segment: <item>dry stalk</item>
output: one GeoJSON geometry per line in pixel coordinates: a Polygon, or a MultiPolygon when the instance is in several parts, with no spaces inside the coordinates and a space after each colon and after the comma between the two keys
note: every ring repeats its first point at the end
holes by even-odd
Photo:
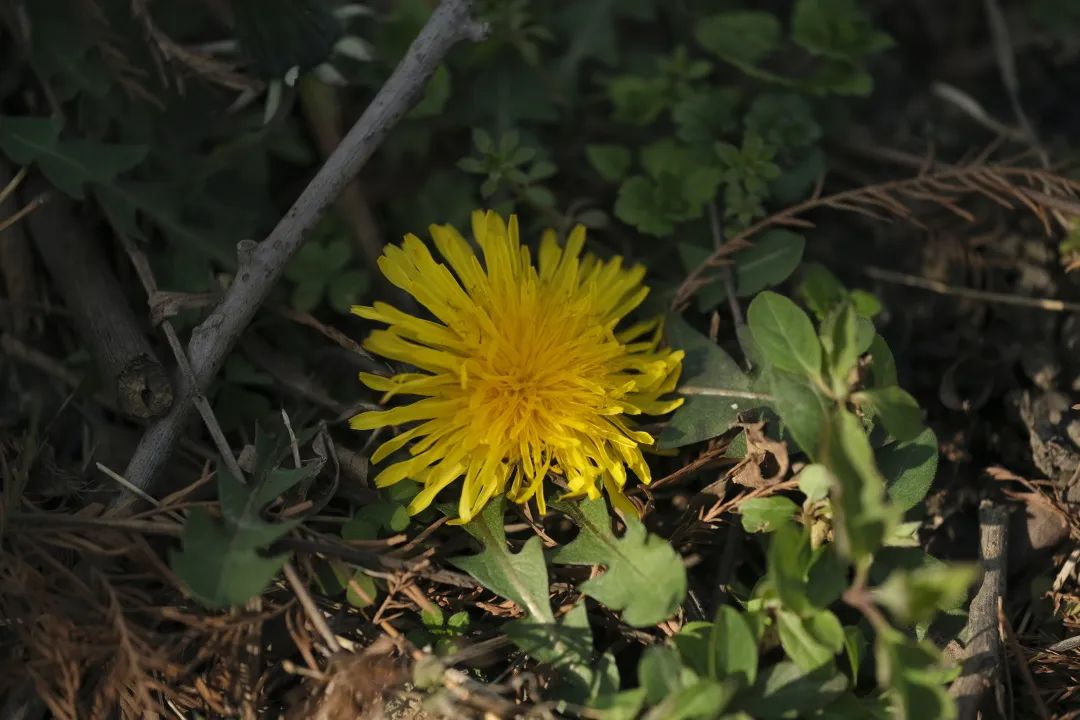
{"type": "Polygon", "coordinates": [[[672,307],[682,309],[698,289],[712,281],[708,271],[725,266],[730,255],[751,245],[752,238],[768,228],[785,226],[799,228],[814,227],[813,223],[803,217],[813,210],[828,209],[857,213],[877,220],[901,219],[922,228],[926,227],[916,216],[913,207],[919,203],[927,203],[946,210],[972,224],[976,217],[959,204],[967,197],[982,197],[1008,210],[1027,209],[1038,219],[1048,234],[1052,231],[1050,210],[1055,210],[1080,215],[1080,204],[1075,200],[1080,191],[1080,182],[1042,169],[993,165],[978,161],[965,165],[925,166],[915,177],[878,183],[822,196],[820,184],[810,198],[761,220],[727,239],[699,266],[689,273],[678,289],[672,307]]]}

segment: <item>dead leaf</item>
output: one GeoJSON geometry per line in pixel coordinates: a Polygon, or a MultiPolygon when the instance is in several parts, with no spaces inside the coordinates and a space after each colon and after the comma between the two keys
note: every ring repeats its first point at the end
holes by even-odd
{"type": "Polygon", "coordinates": [[[787,474],[789,467],[789,458],[785,444],[767,437],[764,433],[765,422],[743,425],[747,447],[746,457],[734,468],[730,476],[731,480],[741,485],[755,489],[771,485],[780,480],[787,474]]]}

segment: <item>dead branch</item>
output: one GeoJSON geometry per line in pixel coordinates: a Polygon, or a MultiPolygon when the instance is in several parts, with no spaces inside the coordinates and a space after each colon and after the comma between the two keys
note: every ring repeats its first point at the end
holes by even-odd
{"type": "Polygon", "coordinates": [[[287,263],[326,210],[421,95],[426,82],[451,47],[461,40],[482,38],[484,29],[471,19],[471,0],[443,0],[421,31],[394,72],[359,119],[270,235],[253,249],[247,262],[243,262],[220,304],[193,333],[188,350],[197,387],[185,381],[170,412],[145,433],[124,475],[137,486],[149,490],[184,430],[195,399],[213,380],[228,354],[269,293],[287,263]]]}
{"type": "MultiPolygon", "coordinates": [[[[29,326],[27,307],[34,300],[34,269],[30,245],[22,224],[16,220],[25,212],[25,208],[20,210],[15,188],[22,178],[24,172],[17,173],[0,158],[0,273],[3,277],[7,297],[13,302],[10,313],[10,328],[17,336],[25,333],[29,326]]],[[[8,320],[0,317],[0,327],[8,320]]]]}
{"type": "Polygon", "coordinates": [[[875,184],[822,196],[816,194],[809,199],[767,217],[728,239],[686,277],[676,293],[671,307],[681,309],[698,289],[709,282],[708,273],[710,269],[720,266],[728,256],[747,246],[751,238],[771,227],[799,225],[810,226],[802,216],[812,211],[825,208],[853,212],[881,219],[893,217],[921,226],[908,204],[912,202],[926,202],[947,210],[970,223],[975,217],[957,204],[964,197],[982,197],[1011,210],[1021,206],[1027,208],[1042,224],[1047,233],[1051,233],[1050,212],[1065,204],[1073,206],[1075,194],[1080,193],[1080,181],[1065,178],[1043,169],[973,163],[965,165],[944,165],[921,171],[914,177],[875,184]]]}
{"type": "MultiPolygon", "coordinates": [[[[27,221],[35,244],[59,292],[63,296],[77,331],[90,352],[109,395],[115,396],[119,410],[136,418],[156,417],[166,411],[172,403],[173,394],[171,382],[144,333],[139,320],[120,290],[120,285],[102,252],[98,241],[80,224],[71,201],[53,192],[48,211],[32,213],[27,221]]],[[[51,191],[49,185],[38,176],[31,175],[26,188],[29,198],[51,191]]]]}
{"type": "Polygon", "coordinates": [[[1006,585],[1006,562],[1008,547],[1008,509],[984,500],[979,509],[980,523],[980,555],[983,574],[981,585],[971,603],[967,628],[970,639],[965,649],[962,675],[950,686],[950,694],[956,700],[959,720],[974,720],[977,716],[984,692],[999,681],[1001,669],[1001,641],[998,629],[998,600],[1004,596],[1006,585]]]}

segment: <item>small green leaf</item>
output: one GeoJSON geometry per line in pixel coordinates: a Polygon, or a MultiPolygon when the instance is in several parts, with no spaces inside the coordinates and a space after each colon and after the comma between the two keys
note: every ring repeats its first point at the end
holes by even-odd
{"type": "Polygon", "coordinates": [[[816,608],[823,609],[827,608],[840,598],[849,583],[847,563],[843,561],[836,550],[835,545],[830,543],[818,548],[815,552],[807,575],[807,597],[811,605],[816,608]]]}
{"type": "Polygon", "coordinates": [[[781,283],[788,278],[798,265],[802,258],[805,242],[803,236],[787,230],[775,229],[766,232],[756,238],[752,246],[737,253],[732,257],[735,265],[736,294],[741,297],[751,296],[766,288],[781,283]]]}
{"type": "Polygon", "coordinates": [[[767,361],[779,369],[816,377],[821,371],[822,348],[810,320],[802,310],[789,299],[770,291],[761,292],[751,303],[747,313],[748,323],[756,344],[767,361]]]}
{"type": "Polygon", "coordinates": [[[62,123],[51,118],[2,116],[0,120],[0,150],[18,165],[28,165],[36,163],[49,182],[66,194],[77,199],[83,199],[85,183],[110,184],[120,174],[140,164],[149,152],[146,145],[124,145],[108,144],[79,139],[60,140],[62,123]]]}
{"type": "Polygon", "coordinates": [[[884,339],[881,335],[875,335],[870,345],[869,350],[870,357],[869,378],[871,387],[886,387],[898,385],[898,379],[895,360],[891,351],[884,339]]]}
{"type": "Polygon", "coordinates": [[[770,667],[761,674],[753,690],[739,706],[757,720],[778,720],[786,718],[812,717],[813,712],[828,705],[842,695],[848,687],[847,679],[831,665],[825,665],[808,672],[793,663],[784,661],[770,667]]]}
{"type": "Polygon", "coordinates": [[[957,708],[947,692],[947,685],[959,670],[959,665],[951,669],[945,667],[939,651],[928,642],[915,640],[905,636],[895,629],[889,628],[877,634],[875,656],[879,684],[888,688],[894,717],[915,718],[940,718],[944,720],[955,720],[957,708]]]}
{"type": "Polygon", "coordinates": [[[534,620],[555,624],[555,619],[548,600],[549,582],[539,537],[531,537],[517,554],[511,553],[507,546],[503,522],[504,496],[500,496],[486,505],[477,517],[462,527],[483,544],[483,551],[477,555],[451,558],[451,563],[469,574],[489,590],[514,602],[529,613],[534,620]]]}
{"type": "Polygon", "coordinates": [[[279,571],[288,555],[266,557],[259,552],[283,536],[299,523],[299,519],[278,523],[270,523],[262,518],[262,509],[287,490],[305,479],[314,477],[321,469],[326,460],[318,460],[294,470],[261,468],[249,485],[232,475],[226,467],[219,466],[217,476],[222,518],[218,522],[200,507],[192,512],[184,526],[182,538],[182,550],[171,552],[171,567],[198,600],[208,607],[215,608],[240,604],[261,592],[279,571]]]}
{"type": "Polygon", "coordinates": [[[893,43],[890,37],[875,29],[856,0],[797,0],[792,15],[792,39],[798,44],[815,54],[841,61],[858,62],[868,55],[890,47],[893,43]]]}
{"type": "Polygon", "coordinates": [[[260,593],[277,574],[289,556],[285,554],[264,558],[246,543],[232,544],[239,533],[230,531],[214,519],[203,508],[193,508],[185,521],[182,543],[184,548],[171,554],[171,567],[195,598],[209,608],[222,608],[241,604],[260,593]]]}
{"type": "Polygon", "coordinates": [[[783,422],[785,432],[790,434],[796,445],[813,460],[817,460],[820,448],[830,428],[826,420],[833,404],[831,400],[825,397],[814,382],[805,375],[787,372],[774,368],[768,368],[762,377],[772,397],[771,405],[783,422]]]}
{"type": "Polygon", "coordinates": [[[845,556],[858,562],[872,555],[881,545],[896,519],[896,512],[885,504],[885,482],[875,463],[873,451],[860,420],[848,410],[837,407],[829,420],[829,431],[823,435],[824,440],[818,460],[830,468],[837,479],[833,504],[834,520],[838,547],[845,556]]]}
{"type": "Polygon", "coordinates": [[[807,595],[807,574],[812,558],[811,549],[807,536],[800,526],[789,522],[777,526],[772,536],[767,555],[767,566],[768,574],[784,607],[793,612],[801,613],[811,609],[807,595]]]}
{"type": "Polygon", "coordinates": [[[780,43],[781,25],[774,15],[768,12],[746,11],[733,11],[710,16],[698,22],[695,31],[695,37],[703,48],[726,60],[753,65],[758,63],[774,51],[780,43]]]}
{"type": "Polygon", "coordinates": [[[866,405],[880,421],[887,431],[898,441],[911,441],[923,431],[922,414],[916,400],[910,394],[898,387],[892,386],[863,390],[854,395],[852,399],[859,405],[866,405]]]}
{"type": "Polygon", "coordinates": [[[758,657],[757,644],[752,631],[743,614],[731,606],[724,605],[719,608],[714,622],[689,622],[673,639],[685,663],[692,667],[699,676],[719,680],[730,678],[737,679],[743,687],[751,686],[756,680],[758,657]]]}
{"type": "Polygon", "coordinates": [[[378,591],[374,579],[362,571],[357,570],[352,576],[347,586],[346,597],[347,602],[354,607],[361,609],[372,605],[377,601],[378,591]]]}
{"type": "Polygon", "coordinates": [[[728,87],[707,87],[687,96],[672,107],[672,118],[676,126],[676,134],[679,139],[691,145],[706,146],[721,138],[736,128],[735,108],[738,101],[738,91],[728,87]]]}
{"type": "Polygon", "coordinates": [[[803,468],[798,475],[799,490],[812,502],[823,500],[828,496],[829,489],[834,481],[830,472],[825,466],[818,464],[810,464],[803,468]]]}
{"type": "Polygon", "coordinates": [[[366,294],[369,288],[369,278],[367,273],[361,270],[354,270],[345,272],[335,276],[330,282],[327,290],[327,294],[331,307],[341,313],[347,313],[352,305],[357,304],[362,297],[366,294]]]}
{"type": "Polygon", "coordinates": [[[650,704],[657,704],[671,693],[682,687],[683,668],[676,651],[672,648],[665,645],[651,645],[644,650],[638,666],[638,679],[641,686],[645,691],[646,701],[650,704]]]}
{"type": "Polygon", "coordinates": [[[927,427],[916,437],[906,442],[895,442],[879,449],[876,454],[877,463],[886,480],[889,497],[901,510],[906,511],[918,505],[925,497],[934,479],[938,463],[938,443],[935,433],[927,427]]]}
{"type": "Polygon", "coordinates": [[[593,144],[586,146],[585,151],[586,157],[592,167],[606,180],[616,182],[624,178],[631,165],[631,153],[625,146],[593,144]]]}
{"type": "Polygon", "coordinates": [[[875,317],[882,312],[883,307],[879,299],[869,292],[860,289],[856,289],[850,292],[850,297],[857,313],[861,316],[870,319],[875,317]]]}
{"type": "Polygon", "coordinates": [[[781,644],[789,658],[803,670],[809,671],[830,663],[843,644],[843,630],[839,622],[831,612],[821,611],[805,618],[782,608],[776,616],[781,644]]]}
{"type": "Polygon", "coordinates": [[[888,577],[885,582],[872,591],[875,601],[888,609],[897,620],[906,625],[930,620],[941,611],[956,609],[966,600],[969,588],[978,575],[978,568],[972,565],[962,565],[934,562],[912,570],[897,570],[888,577]]]}
{"type": "Polygon", "coordinates": [[[686,572],[680,557],[665,539],[648,533],[640,522],[633,518],[625,517],[626,531],[621,538],[614,535],[604,499],[553,504],[556,508],[569,515],[579,528],[579,535],[567,545],[555,549],[551,556],[552,562],[583,565],[605,565],[606,572],[579,585],[581,591],[615,611],[621,611],[624,622],[636,627],[648,627],[668,618],[676,611],[684,598],[687,585],[686,572]]]}
{"type": "Polygon", "coordinates": [[[296,285],[292,294],[292,304],[294,309],[303,312],[309,312],[317,307],[321,301],[326,287],[324,278],[317,278],[305,281],[296,285]]]}
{"type": "Polygon", "coordinates": [[[802,279],[797,288],[797,294],[805,306],[810,309],[819,320],[824,319],[831,309],[845,299],[848,294],[847,290],[831,271],[819,263],[809,263],[804,265],[801,271],[802,279]]]}
{"type": "Polygon", "coordinates": [[[789,498],[777,495],[767,497],[751,498],[743,501],[739,504],[742,526],[746,532],[754,533],[761,532],[768,533],[774,531],[780,524],[789,523],[799,510],[799,506],[789,498]]]}
{"type": "Polygon", "coordinates": [[[859,317],[850,302],[844,302],[830,310],[822,322],[819,331],[822,345],[826,352],[827,363],[832,380],[834,392],[841,397],[847,396],[850,373],[857,365],[860,356],[868,350],[874,336],[874,330],[872,324],[864,318],[859,317]]]}
{"type": "Polygon", "coordinates": [[[860,628],[856,626],[844,626],[844,638],[845,652],[849,662],[849,666],[851,670],[851,676],[857,680],[862,661],[867,651],[868,643],[864,634],[860,628]]]}
{"type": "Polygon", "coordinates": [[[705,679],[687,684],[670,695],[660,704],[647,713],[643,720],[703,720],[716,717],[730,702],[739,688],[736,682],[719,682],[705,679]]]}

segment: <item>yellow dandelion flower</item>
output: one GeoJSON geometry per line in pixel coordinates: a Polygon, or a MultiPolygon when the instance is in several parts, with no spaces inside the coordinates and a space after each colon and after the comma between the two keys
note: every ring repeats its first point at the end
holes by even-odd
{"type": "Polygon", "coordinates": [[[362,383],[384,393],[383,403],[396,395],[420,396],[418,400],[392,409],[366,412],[351,419],[350,426],[358,431],[408,423],[410,427],[381,445],[370,458],[377,464],[411,442],[408,458],[385,467],[374,480],[380,488],[410,477],[424,485],[408,508],[413,515],[427,507],[442,489],[462,478],[458,521],[469,522],[493,496],[503,493],[520,504],[535,497],[540,513],[546,512],[544,482],[548,478],[564,487],[564,497],[598,497],[604,488],[618,508],[633,509],[623,494],[628,468],[645,484],[651,475],[639,446],[653,444],[650,434],[636,429],[629,416],[666,414],[680,405],[682,399],[661,399],[675,389],[684,353],[662,348],[660,318],[639,322],[619,330],[617,326],[647,296],[642,265],[624,269],[620,256],[606,261],[583,252],[585,227],[575,227],[563,249],[550,229],[542,237],[537,265],[520,241],[516,216],[507,223],[494,212],[472,214],[472,230],[483,257],[483,264],[463,237],[450,225],[429,228],[444,265],[415,234],[406,236],[401,246],[387,246],[378,266],[390,282],[412,295],[434,318],[418,318],[384,303],[352,307],[353,314],[388,325],[372,332],[364,344],[369,351],[417,368],[388,378],[361,372],[362,383]]]}

